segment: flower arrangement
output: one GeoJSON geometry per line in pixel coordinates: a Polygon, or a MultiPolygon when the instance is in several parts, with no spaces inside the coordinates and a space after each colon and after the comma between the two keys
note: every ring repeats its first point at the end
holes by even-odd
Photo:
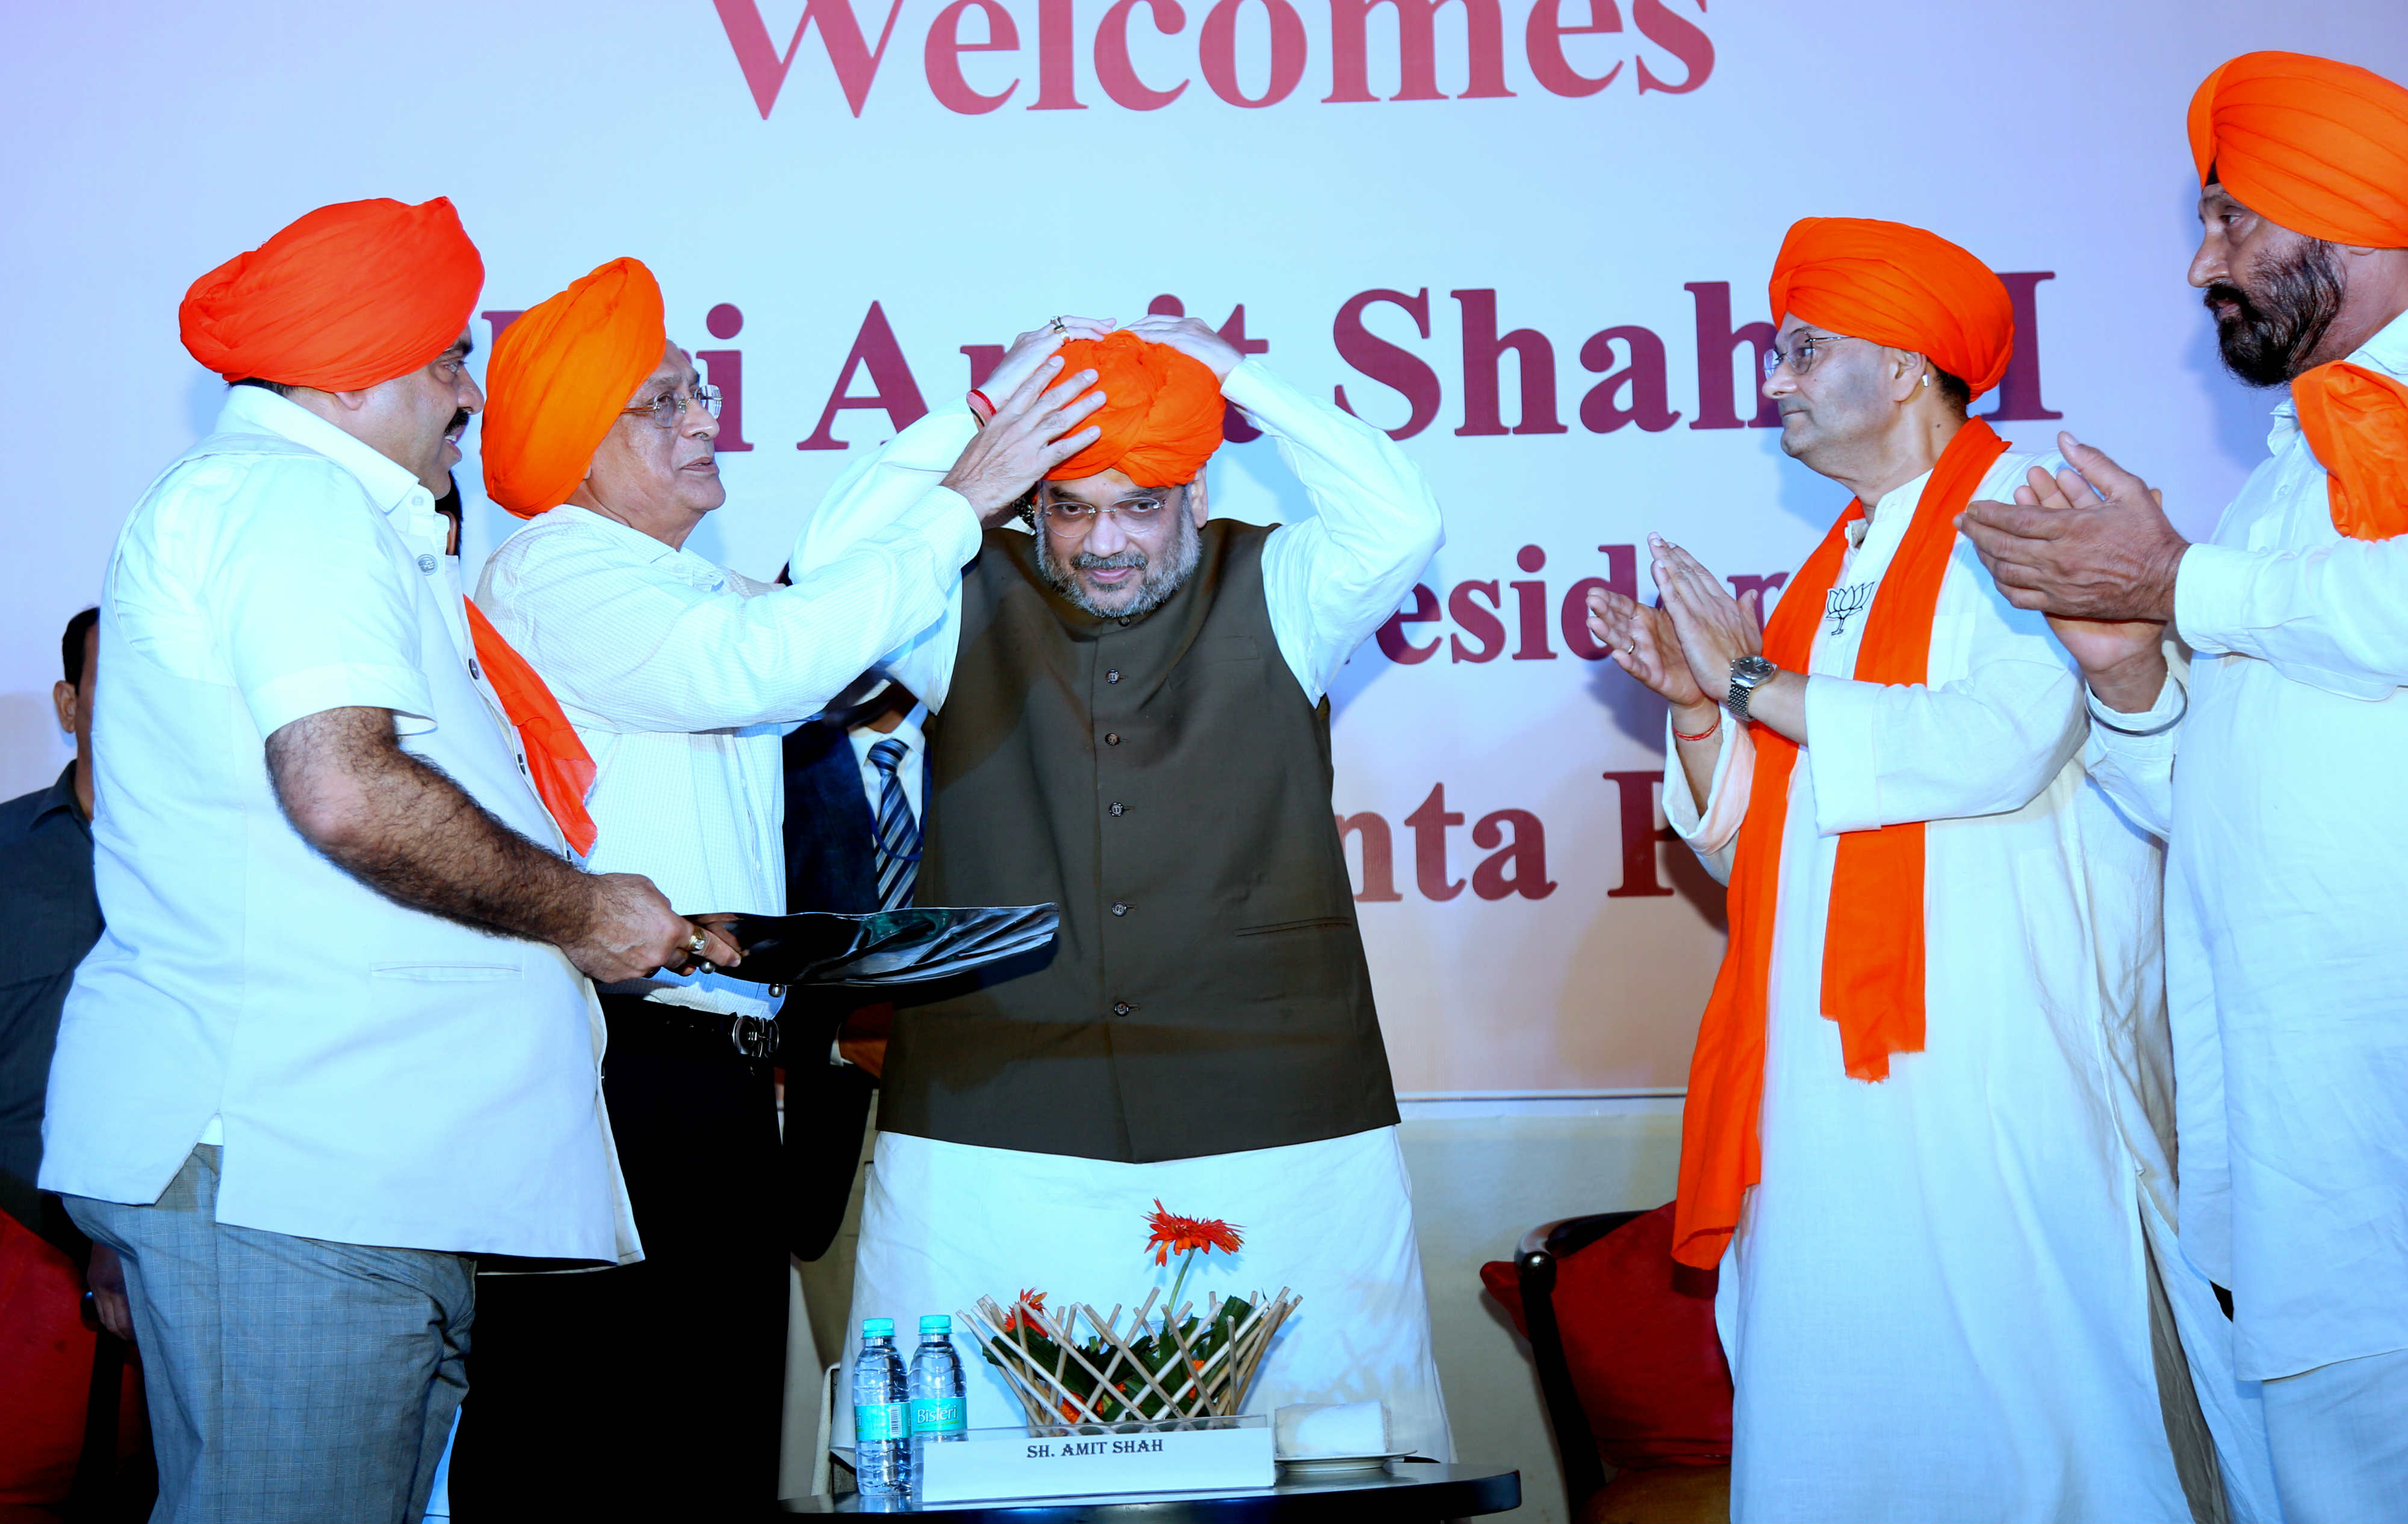
{"type": "Polygon", "coordinates": [[[1084,1303],[1051,1312],[1043,1291],[1025,1288],[1008,1310],[983,1298],[977,1312],[957,1315],[1022,1400],[1032,1436],[1079,1426],[1176,1423],[1237,1416],[1274,1335],[1299,1301],[1283,1287],[1274,1299],[1226,1297],[1202,1316],[1180,1297],[1197,1260],[1215,1251],[1233,1257],[1243,1247],[1241,1229],[1223,1220],[1186,1217],[1167,1211],[1156,1199],[1144,1248],[1158,1269],[1180,1258],[1167,1298],[1155,1287],[1123,1327],[1124,1303],[1103,1316],[1084,1303]]]}

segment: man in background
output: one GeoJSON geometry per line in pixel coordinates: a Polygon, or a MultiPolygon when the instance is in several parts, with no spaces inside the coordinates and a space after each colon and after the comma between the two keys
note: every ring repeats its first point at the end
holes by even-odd
{"type": "Polygon", "coordinates": [[[639,1257],[599,1094],[600,1026],[587,976],[626,979],[688,955],[738,956],[686,921],[642,878],[587,875],[568,862],[475,652],[430,482],[455,462],[458,418],[483,401],[466,364],[482,264],[447,200],[412,207],[383,199],[322,208],[194,282],[179,316],[187,350],[231,383],[216,429],[154,482],[122,528],[100,604],[109,670],[93,710],[96,887],[108,926],[68,993],[49,1084],[41,1185],[122,1258],[160,1456],[160,1518],[259,1524],[417,1519],[461,1395],[476,1256],[509,1255],[608,1264],[639,1257]]]}
{"type": "Polygon", "coordinates": [[[2288,393],[2274,409],[2270,451],[2204,542],[2186,543],[2144,482],[2099,451],[2062,437],[2076,472],[2035,473],[2006,501],[1973,504],[1966,529],[2015,604],[2046,611],[2089,684],[2089,769],[2122,808],[2168,844],[2166,964],[2176,1066],[2183,1245],[2229,1297],[2233,1365],[2258,1391],[2282,1513],[2292,1521],[2398,1518],[2408,1497],[2408,978],[2400,914],[2408,899],[2408,89],[2357,66],[2300,54],[2261,51],[2229,60],[2196,91],[2187,118],[2203,235],[2187,277],[2205,295],[2227,367],[2246,384],[2288,393]],[[2169,628],[2194,651],[2187,688],[2163,654],[2169,628]]]}
{"type": "Polygon", "coordinates": [[[78,1231],[55,1198],[37,1193],[43,1102],[61,1011],[77,965],[104,929],[93,875],[91,714],[97,669],[97,608],[75,613],[61,639],[63,675],[52,693],[59,727],[75,740],[76,755],[50,786],[0,804],[0,919],[24,932],[17,970],[0,988],[0,1405],[9,1443],[0,1445],[0,1504],[80,1506],[109,1488],[121,1402],[139,1396],[126,1367],[133,1330],[118,1256],[78,1231]]]}
{"type": "MultiPolygon", "coordinates": [[[[784,827],[788,912],[860,913],[911,905],[920,859],[925,707],[897,683],[881,681],[867,698],[798,726],[784,739],[786,809],[784,827]]],[[[791,990],[781,1016],[785,1071],[784,1141],[789,1250],[799,1259],[811,1262],[827,1252],[849,1208],[893,1013],[892,1002],[840,989],[791,990]]]]}

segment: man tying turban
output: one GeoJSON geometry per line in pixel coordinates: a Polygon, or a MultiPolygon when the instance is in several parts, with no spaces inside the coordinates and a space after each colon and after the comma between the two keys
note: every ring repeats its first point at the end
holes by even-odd
{"type": "MultiPolygon", "coordinates": [[[[1438,508],[1419,473],[1381,432],[1304,397],[1194,321],[1153,318],[1125,329],[1068,319],[1025,338],[983,392],[916,424],[835,487],[800,537],[797,572],[830,565],[864,534],[924,502],[967,500],[986,515],[1028,495],[1034,534],[991,528],[949,593],[947,610],[890,657],[888,670],[930,708],[920,901],[941,904],[1058,903],[1062,930],[1050,959],[897,1010],[888,1048],[856,1269],[855,1318],[961,1310],[1033,1286],[1064,1300],[1136,1302],[1130,1272],[1153,1209],[1229,1219],[1243,1228],[1241,1253],[1197,1271],[1214,1294],[1294,1289],[1305,1308],[1273,1344],[1249,1410],[1304,1401],[1385,1400],[1394,1450],[1451,1454],[1397,1132],[1398,1113],[1331,806],[1327,687],[1354,648],[1390,615],[1440,540],[1438,508]],[[1208,517],[1205,465],[1221,440],[1226,402],[1275,438],[1317,510],[1302,524],[1268,527],[1208,517]],[[1089,380],[1104,400],[1091,415],[1048,423],[1039,412],[1082,395],[1089,380]],[[1012,452],[1032,435],[1061,453],[1035,466],[1012,452]]],[[[970,1425],[1018,1424],[1021,1410],[993,1372],[972,1361],[970,1425]]]]}
{"type": "Polygon", "coordinates": [[[371,200],[322,208],[194,282],[180,313],[186,348],[233,384],[214,431],[158,479],[122,529],[100,604],[109,670],[96,696],[95,874],[108,929],[68,994],[50,1082],[42,1185],[122,1259],[153,1414],[163,1518],[240,1521],[415,1520],[423,1513],[459,1397],[478,1258],[508,1256],[593,1265],[640,1258],[595,1077],[603,1032],[588,978],[624,981],[684,956],[697,930],[640,876],[580,871],[535,788],[471,624],[434,500],[481,394],[465,366],[483,265],[449,203],[371,200]]]}
{"type": "MultiPolygon", "coordinates": [[[[2144,1190],[2171,1199],[2168,1162],[2127,1072],[2152,1045],[2156,860],[2082,777],[2080,683],[2042,620],[2008,606],[1954,527],[1965,502],[2014,482],[2030,464],[1966,408],[2004,375],[2015,338],[2008,292],[1973,255],[1927,231],[1892,223],[1813,218],[1791,228],[1768,293],[1778,330],[1762,391],[1780,408],[1784,451],[1855,495],[1763,628],[1691,554],[1651,536],[1660,611],[1610,591],[1591,594],[1592,626],[1623,668],[1670,702],[1667,818],[1728,887],[1729,949],[1701,1024],[1684,1113],[1675,1258],[1720,1272],[1716,1310],[1735,1384],[1732,1517],[1743,1519],[2186,1519],[2154,1364],[2144,1190]]],[[[2165,1406],[2195,1426],[2197,1408],[2177,1369],[2165,1406]]]]}
{"type": "MultiPolygon", "coordinates": [[[[662,291],[644,264],[626,257],[605,264],[517,318],[495,343],[482,453],[488,496],[526,523],[485,564],[477,600],[557,697],[576,746],[592,757],[590,866],[649,874],[676,903],[697,913],[784,913],[782,732],[821,710],[879,655],[942,616],[958,568],[978,547],[979,518],[950,496],[880,525],[839,561],[782,588],[748,578],[686,549],[690,535],[727,498],[715,456],[719,398],[666,332],[662,291]]],[[[775,1502],[789,1272],[780,1225],[776,1063],[781,991],[705,970],[605,985],[609,1053],[603,1083],[647,1258],[630,1272],[566,1278],[494,1277],[486,1284],[452,1488],[463,1513],[512,1518],[640,1506],[738,1514],[775,1502]]]]}
{"type": "Polygon", "coordinates": [[[2075,473],[2033,477],[2008,501],[1976,503],[1966,528],[2014,603],[2047,611],[2088,680],[2092,773],[2168,850],[2167,979],[2178,1072],[2183,1240],[2188,1255],[2230,1295],[2231,1320],[2203,1330],[2261,1395],[2279,1505],[2289,1519],[2383,1518],[2408,1498],[2408,971],[2401,962],[2400,906],[2408,899],[2408,798],[2399,785],[2408,734],[2408,89],[2358,67],[2300,54],[2261,51],[2229,60],[2200,84],[2187,116],[2203,234],[2188,280],[2204,293],[2227,367],[2252,386],[2286,387],[2262,462],[2203,542],[2186,543],[2144,483],[2100,451],[2067,440],[2075,473]],[[2186,680],[2163,653],[2170,633],[2194,652],[2186,680]]]}

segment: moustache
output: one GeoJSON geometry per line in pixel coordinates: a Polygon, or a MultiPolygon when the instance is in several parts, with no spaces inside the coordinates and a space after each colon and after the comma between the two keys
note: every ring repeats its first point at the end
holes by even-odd
{"type": "Polygon", "coordinates": [[[460,409],[455,411],[455,415],[445,430],[446,436],[454,436],[464,431],[472,415],[469,410],[460,409]]]}
{"type": "Polygon", "coordinates": [[[2245,290],[2228,281],[2211,284],[2202,294],[2202,302],[2212,312],[2220,306],[2229,305],[2233,309],[2231,321],[2257,323],[2263,320],[2262,311],[2245,290]]]}
{"type": "Polygon", "coordinates": [[[1071,564],[1075,568],[1096,570],[1142,568],[1147,565],[1147,557],[1141,553],[1132,549],[1113,555],[1107,556],[1082,552],[1073,557],[1071,564]]]}

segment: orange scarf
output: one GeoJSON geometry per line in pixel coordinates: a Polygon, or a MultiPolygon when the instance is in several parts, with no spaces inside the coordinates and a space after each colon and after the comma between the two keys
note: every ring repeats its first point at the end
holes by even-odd
{"type": "MultiPolygon", "coordinates": [[[[1766,1053],[1768,985],[1789,785],[1799,746],[1759,722],[1751,728],[1756,755],[1746,815],[1737,840],[1727,898],[1729,945],[1700,1025],[1685,1106],[1674,1237],[1676,1260],[1702,1268],[1715,1266],[1738,1223],[1744,1192],[1760,1178],[1758,1122],[1766,1053]]],[[[1891,1053],[1922,1051],[1925,1037],[1924,825],[1916,822],[1843,834],[1838,845],[1824,956],[1821,1010],[1841,1028],[1846,1072],[1868,1082],[1886,1078],[1891,1053]]],[[[1940,456],[1867,616],[1854,671],[1856,682],[1909,685],[1926,683],[1936,606],[1956,538],[1956,519],[2006,445],[1985,423],[1973,418],[1956,434],[1940,456]]],[[[1814,635],[1845,555],[1847,525],[1865,516],[1861,501],[1852,501],[1781,597],[1765,631],[1764,655],[1785,671],[1807,671],[1814,635]]]]}
{"type": "Polygon", "coordinates": [[[531,776],[539,797],[579,855],[590,855],[599,833],[583,801],[596,776],[596,766],[540,676],[503,638],[471,598],[464,601],[477,655],[510,722],[517,727],[531,776]]]}
{"type": "Polygon", "coordinates": [[[2344,361],[2313,367],[2294,381],[2292,389],[2300,424],[2316,458],[2329,472],[2329,508],[2336,528],[2346,537],[2367,540],[2387,539],[2408,532],[2408,389],[2390,378],[2344,361]]]}

